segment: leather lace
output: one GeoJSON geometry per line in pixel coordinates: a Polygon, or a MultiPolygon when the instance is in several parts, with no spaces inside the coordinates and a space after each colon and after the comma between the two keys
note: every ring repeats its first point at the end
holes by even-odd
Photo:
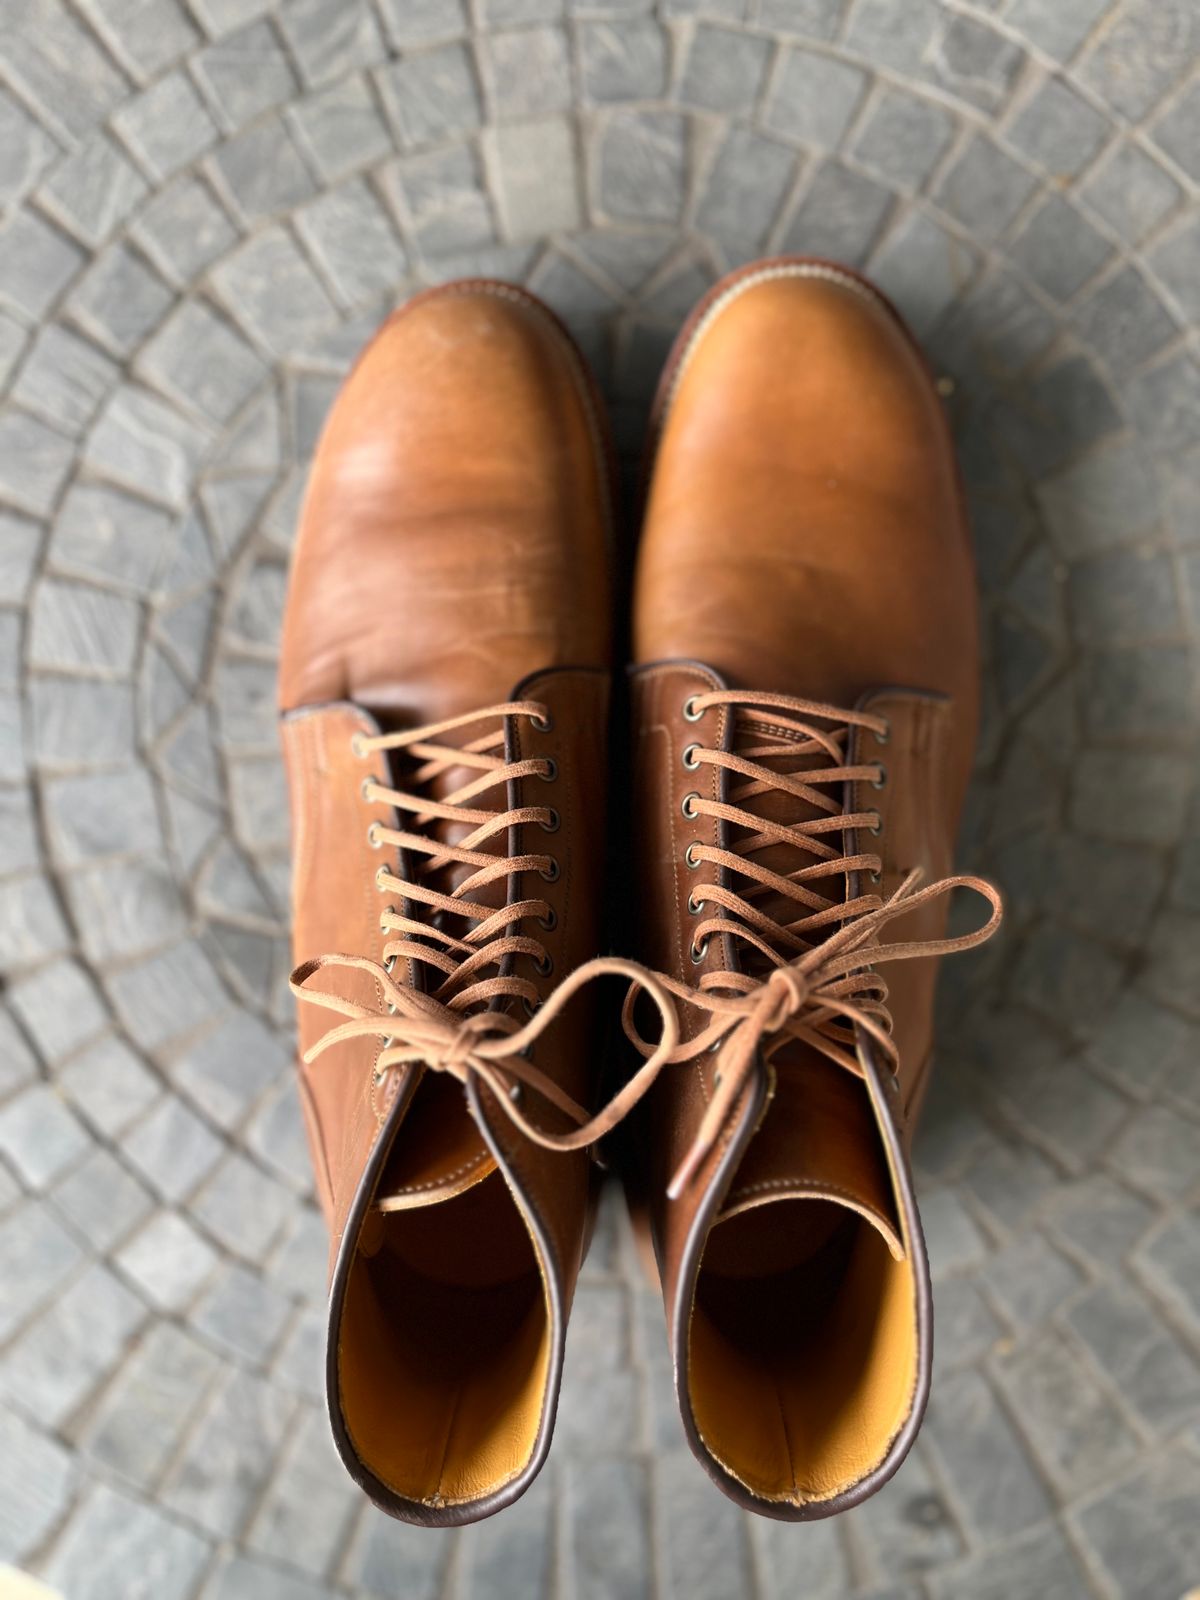
{"type": "MultiPolygon", "coordinates": [[[[708,859],[749,881],[743,892],[707,884],[703,894],[725,913],[701,922],[696,939],[726,933],[745,942],[770,965],[765,977],[742,971],[707,972],[695,987],[616,956],[592,960],[569,974],[523,1027],[507,1009],[464,1010],[494,997],[528,999],[532,985],[511,976],[474,979],[484,958],[529,952],[536,941],[506,931],[546,903],[518,900],[500,912],[470,905],[470,889],[507,871],[540,871],[545,857],[484,855],[477,846],[505,825],[541,819],[538,806],[478,814],[478,828],[457,846],[386,828],[382,836],[444,866],[451,859],[478,869],[448,897],[389,875],[386,882],[434,909],[478,910],[474,942],[437,934],[443,989],[430,994],[396,982],[391,972],[397,954],[427,961],[430,924],[391,913],[398,938],[384,947],[384,964],[350,954],[321,956],[297,966],[290,984],[297,997],[346,1017],[304,1054],[308,1062],[344,1039],[374,1035],[385,1041],[376,1063],[377,1076],[413,1064],[488,1085],[505,1115],[531,1142],[562,1152],[592,1146],[628,1115],[665,1067],[719,1051],[714,1087],[697,1133],[667,1192],[676,1199],[710,1153],[751,1073],[790,1039],[801,1040],[853,1074],[863,1076],[855,1030],[870,1036],[890,1072],[899,1065],[884,981],[876,968],[887,962],[936,957],[976,947],[994,935],[1003,915],[1000,893],[983,878],[959,874],[920,888],[916,869],[886,898],[871,892],[840,901],[812,889],[812,883],[854,871],[878,878],[882,863],[877,853],[843,854],[824,837],[851,827],[876,829],[877,813],[848,814],[821,786],[878,780],[879,766],[847,766],[844,746],[853,725],[865,726],[886,738],[885,719],[781,696],[715,691],[688,702],[691,721],[717,703],[752,713],[754,737],[770,741],[734,752],[689,746],[688,764],[709,761],[744,779],[725,802],[694,799],[689,815],[711,814],[748,833],[734,849],[689,845],[689,865],[708,859]],[[644,1060],[640,1068],[599,1111],[591,1115],[528,1059],[537,1038],[579,990],[604,975],[629,980],[622,1023],[644,1060]],[[960,887],[979,893],[992,908],[984,925],[960,936],[882,945],[878,937],[889,922],[960,887]],[[385,995],[385,1012],[306,986],[315,973],[331,966],[370,972],[385,995]],[[744,808],[772,788],[792,795],[815,815],[787,825],[767,821],[744,808]],[[768,843],[794,844],[816,860],[786,875],[763,867],[753,856],[768,843]],[[521,1108],[525,1088],[542,1096],[576,1125],[564,1133],[550,1132],[530,1119],[521,1108]],[[645,1041],[632,1016],[639,993],[650,997],[663,1027],[656,1044],[645,1041]],[[687,1040],[681,1038],[680,1007],[691,1007],[709,1019],[687,1040]],[[779,738],[806,767],[788,772],[764,763],[780,755],[779,738]],[[761,909],[767,894],[796,906],[786,922],[761,909]],[[773,712],[781,737],[760,728],[762,710],[773,712]],[[473,982],[456,981],[465,965],[473,982]]],[[[475,818],[460,803],[499,781],[542,774],[538,759],[508,764],[493,753],[502,733],[468,745],[484,775],[437,806],[379,785],[379,795],[425,818],[454,810],[454,820],[475,818]]],[[[433,773],[463,763],[464,750],[436,745],[437,736],[476,719],[464,717],[423,729],[364,740],[364,746],[411,749],[433,773]]],[[[479,716],[540,715],[544,708],[518,701],[479,716]]]]}

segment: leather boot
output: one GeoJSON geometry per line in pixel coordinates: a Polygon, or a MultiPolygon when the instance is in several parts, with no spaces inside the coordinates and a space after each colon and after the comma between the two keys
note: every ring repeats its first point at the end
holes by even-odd
{"type": "Polygon", "coordinates": [[[332,1236],[326,1389],[335,1438],[353,1478],[389,1513],[418,1524],[470,1522],[512,1501],[529,1485],[549,1449],[569,1305],[587,1236],[594,1185],[582,1139],[548,1150],[524,1131],[523,1097],[532,1097],[547,1143],[582,1120],[595,1066],[594,1026],[585,1003],[559,1018],[551,1039],[531,1020],[549,989],[599,949],[610,653],[610,477],[601,409],[579,354],[555,318],[531,296],[505,285],[469,280],[420,295],[394,315],[364,351],[334,405],[313,464],[290,580],[281,653],[280,702],[293,825],[295,990],[300,1000],[301,1093],[319,1194],[332,1236]]]}
{"type": "Polygon", "coordinates": [[[632,1203],[649,1228],[662,1281],[681,1417],[693,1452],[730,1497],[757,1512],[794,1521],[824,1516],[859,1502],[894,1473],[918,1429],[930,1381],[930,1286],[907,1149],[932,1062],[931,1017],[938,955],[985,939],[999,921],[999,897],[977,879],[946,879],[976,738],[978,640],[972,555],[948,428],[923,358],[890,305],[859,277],[827,263],[791,259],[754,264],[723,281],[698,308],[671,356],[653,419],[652,468],[635,581],[633,712],[639,954],[685,997],[682,1045],[646,1097],[632,1141],[632,1203]],[[988,897],[992,919],[975,934],[945,938],[948,888],[964,882],[988,897]]]}

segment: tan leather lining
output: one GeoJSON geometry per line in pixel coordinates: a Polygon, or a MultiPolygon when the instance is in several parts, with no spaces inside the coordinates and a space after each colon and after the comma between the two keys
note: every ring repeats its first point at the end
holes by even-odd
{"type": "Polygon", "coordinates": [[[911,1264],[893,1259],[881,1229],[831,1200],[789,1200],[743,1213],[713,1230],[705,1253],[689,1333],[689,1397],[701,1437],[716,1460],[758,1498],[799,1504],[831,1499],[871,1473],[886,1456],[909,1411],[917,1373],[917,1339],[911,1264]],[[767,1266],[780,1267],[789,1223],[796,1224],[807,1259],[756,1278],[745,1275],[758,1251],[767,1266]],[[814,1249],[804,1211],[827,1206],[814,1249]],[[733,1259],[741,1263],[736,1276],[726,1270],[733,1259]],[[724,1269],[718,1274],[708,1264],[711,1257],[724,1269]]]}
{"type": "Polygon", "coordinates": [[[550,1318],[544,1270],[534,1241],[498,1172],[442,1205],[375,1216],[367,1252],[360,1248],[350,1272],[338,1351],[341,1407],[347,1428],[363,1464],[394,1493],[431,1505],[473,1500],[493,1492],[522,1472],[533,1453],[541,1426],[550,1353],[550,1318]]]}

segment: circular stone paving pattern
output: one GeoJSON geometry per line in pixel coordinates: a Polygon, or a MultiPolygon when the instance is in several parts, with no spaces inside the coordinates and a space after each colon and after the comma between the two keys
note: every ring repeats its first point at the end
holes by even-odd
{"type": "Polygon", "coordinates": [[[1197,1581],[1194,1510],[1200,1490],[1200,1080],[1200,866],[1196,798],[1200,375],[1193,322],[1200,311],[1200,13],[1192,0],[667,0],[293,0],[27,0],[0,33],[0,956],[8,973],[0,1045],[0,1553],[75,1600],[124,1596],[150,1572],[155,1600],[580,1596],[1076,1597],[1176,1600],[1197,1581]],[[420,285],[480,272],[527,283],[567,319],[599,371],[624,455],[636,457],[651,391],[674,330],[720,272],[767,251],[819,252],[867,270],[898,303],[929,351],[954,418],[973,519],[985,613],[987,717],[962,855],[1002,883],[1011,904],[1004,938],[947,970],[939,1074],[917,1152],[938,1289],[937,1383],[928,1426],[893,1486],[838,1523],[793,1528],[741,1517],[691,1462],[674,1419],[657,1296],[640,1282],[618,1210],[609,1205],[579,1294],[552,1466],[521,1506],[463,1535],[418,1533],[375,1515],[334,1462],[319,1396],[324,1253],[291,1086],[286,803],[272,709],[278,623],[305,464],[341,374],[386,310],[420,285]]]}

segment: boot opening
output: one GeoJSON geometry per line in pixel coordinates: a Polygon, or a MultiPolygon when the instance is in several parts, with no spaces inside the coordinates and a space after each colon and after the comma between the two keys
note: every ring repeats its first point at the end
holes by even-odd
{"type": "Polygon", "coordinates": [[[480,1183],[437,1204],[386,1213],[372,1211],[364,1225],[339,1330],[340,1402],[359,1459],[386,1485],[407,1499],[428,1503],[474,1500],[488,1495],[519,1474],[533,1455],[541,1422],[550,1355],[549,1314],[534,1241],[500,1174],[494,1171],[480,1183]]]}
{"type": "Polygon", "coordinates": [[[883,1459],[909,1411],[917,1376],[917,1336],[911,1266],[895,1259],[878,1227],[858,1213],[828,1199],[789,1198],[743,1211],[715,1225],[707,1241],[697,1284],[689,1335],[689,1396],[696,1424],[707,1449],[739,1480],[759,1497],[798,1504],[829,1499],[868,1475],[883,1459]]]}

